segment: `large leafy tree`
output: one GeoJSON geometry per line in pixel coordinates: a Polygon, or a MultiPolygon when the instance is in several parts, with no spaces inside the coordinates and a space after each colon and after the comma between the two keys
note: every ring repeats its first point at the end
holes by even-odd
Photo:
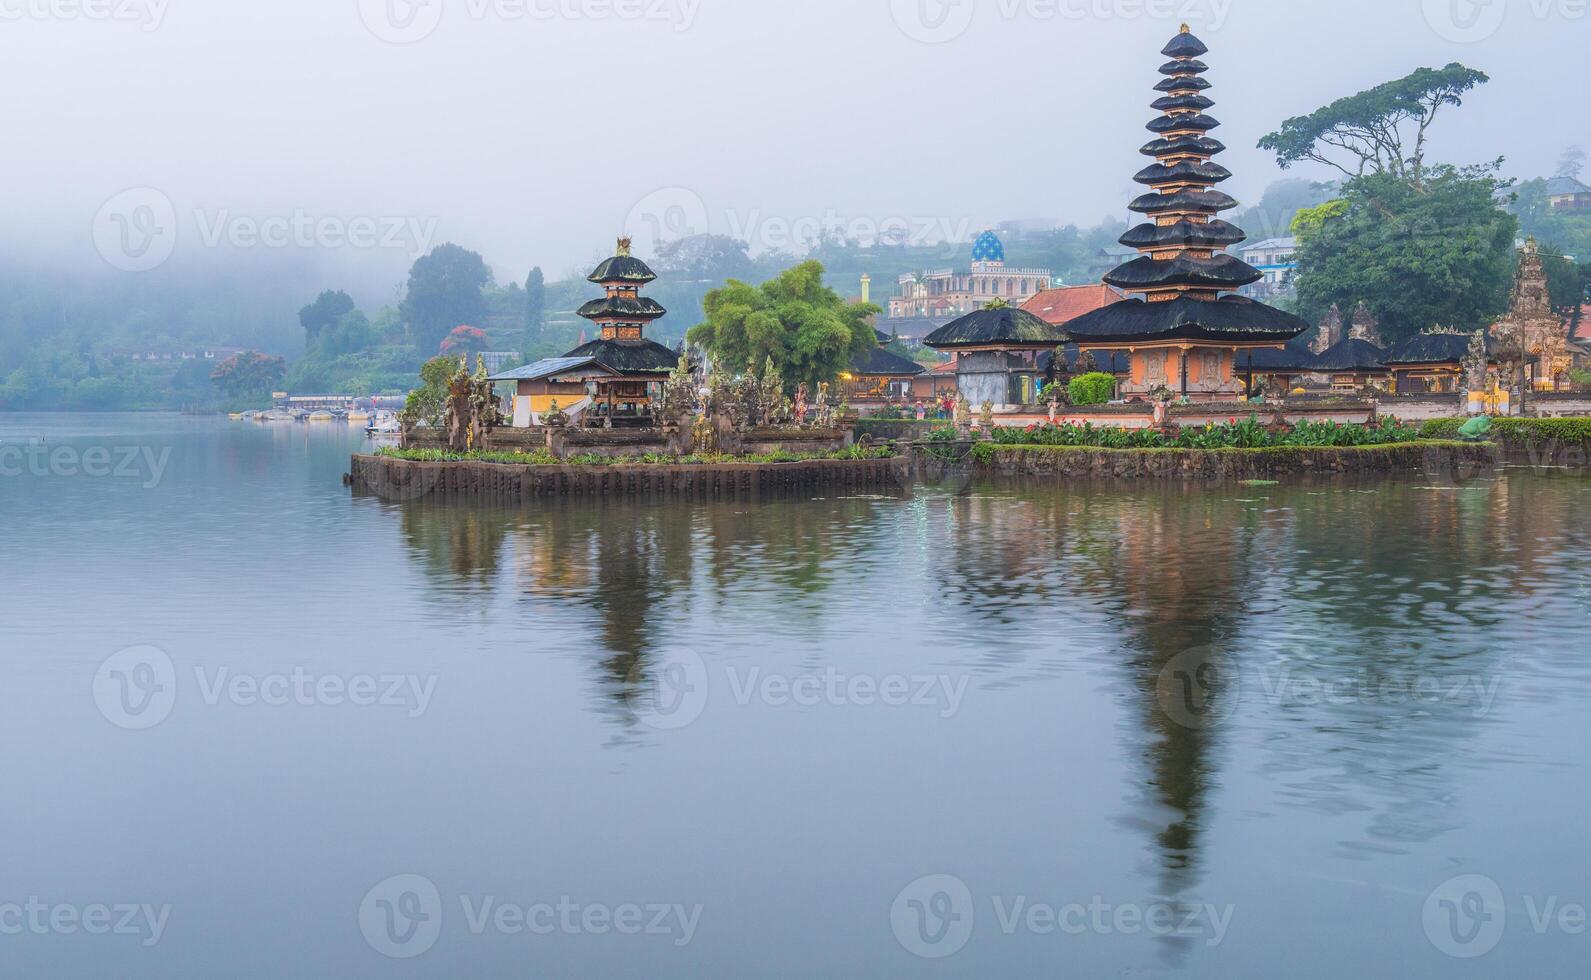
{"type": "Polygon", "coordinates": [[[823,285],[824,268],[818,261],[807,261],[758,286],[731,279],[724,287],[710,291],[702,301],[706,320],[689,331],[689,342],[706,350],[719,364],[732,371],[742,370],[749,364],[763,364],[770,356],[787,386],[834,381],[850,364],[852,359],[877,343],[870,319],[881,311],[872,304],[851,304],[823,285]]]}
{"type": "Polygon", "coordinates": [[[408,279],[406,296],[399,308],[414,344],[423,354],[435,352],[451,330],[459,324],[484,322],[488,312],[484,289],[493,283],[492,273],[480,255],[450,242],[437,247],[414,263],[408,279]]]}
{"type": "Polygon", "coordinates": [[[1294,228],[1300,235],[1298,291],[1301,315],[1312,320],[1320,318],[1334,303],[1347,310],[1364,301],[1380,320],[1383,337],[1392,342],[1436,326],[1478,329],[1506,310],[1515,266],[1516,219],[1497,205],[1497,195],[1506,185],[1496,177],[1495,167],[1431,168],[1421,189],[1389,174],[1369,175],[1346,182],[1341,203],[1302,213],[1294,228]]]}
{"type": "Polygon", "coordinates": [[[322,333],[336,325],[340,319],[356,309],[354,301],[346,292],[326,290],[312,303],[301,309],[298,315],[300,323],[305,331],[306,347],[313,347],[319,339],[322,333]]]}
{"type": "Polygon", "coordinates": [[[1441,69],[1422,68],[1401,79],[1387,82],[1330,104],[1306,116],[1292,118],[1259,142],[1260,148],[1274,152],[1283,170],[1307,160],[1333,167],[1350,178],[1374,175],[1390,175],[1418,188],[1424,185],[1427,173],[1426,150],[1430,128],[1445,107],[1462,105],[1463,97],[1473,88],[1490,80],[1486,74],[1455,62],[1441,69]]]}

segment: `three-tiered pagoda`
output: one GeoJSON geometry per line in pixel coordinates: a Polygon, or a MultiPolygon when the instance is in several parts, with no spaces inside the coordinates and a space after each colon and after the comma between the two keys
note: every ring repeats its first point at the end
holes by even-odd
{"type": "Polygon", "coordinates": [[[681,354],[643,336],[646,326],[667,314],[657,301],[639,295],[640,288],[658,278],[643,261],[631,255],[631,239],[619,238],[615,255],[603,261],[587,280],[603,287],[606,295],[583,305],[577,313],[597,325],[599,337],[563,355],[492,376],[492,382],[515,382],[514,426],[540,425],[540,416],[556,405],[564,412],[590,412],[612,423],[639,424],[649,420],[654,385],[664,382],[678,363],[681,354]]]}
{"type": "Polygon", "coordinates": [[[1128,397],[1145,395],[1163,388],[1195,400],[1229,400],[1245,395],[1245,352],[1282,347],[1308,329],[1306,321],[1232,292],[1262,278],[1262,273],[1225,250],[1246,240],[1245,232],[1217,216],[1238,204],[1232,197],[1214,188],[1232,174],[1211,159],[1226,147],[1208,134],[1220,124],[1205,112],[1215,103],[1203,93],[1212,86],[1203,76],[1209,67],[1198,59],[1209,50],[1184,24],[1182,32],[1161,52],[1171,60],[1159,69],[1165,78],[1154,88],[1163,95],[1151,105],[1163,114],[1147,126],[1156,137],[1140,150],[1157,161],[1134,176],[1154,191],[1132,201],[1130,209],[1150,219],[1128,231],[1119,242],[1144,254],[1107,274],[1103,281],[1135,296],[1072,320],[1066,328],[1082,350],[1129,350],[1132,371],[1120,390],[1128,397]]]}

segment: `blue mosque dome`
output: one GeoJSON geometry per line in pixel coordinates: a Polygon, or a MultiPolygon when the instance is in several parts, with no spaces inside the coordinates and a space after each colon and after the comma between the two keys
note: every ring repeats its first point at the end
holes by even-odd
{"type": "Polygon", "coordinates": [[[973,247],[972,256],[972,262],[1005,262],[1005,256],[1003,242],[991,231],[986,231],[977,238],[973,247]]]}

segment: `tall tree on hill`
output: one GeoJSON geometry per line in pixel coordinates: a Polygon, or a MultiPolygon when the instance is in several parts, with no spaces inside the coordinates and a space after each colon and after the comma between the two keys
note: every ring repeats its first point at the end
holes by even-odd
{"type": "Polygon", "coordinates": [[[1565,149],[1558,164],[1556,176],[1578,179],[1583,171],[1586,159],[1586,151],[1578,145],[1571,145],[1565,149]]]}
{"type": "Polygon", "coordinates": [[[336,325],[340,319],[356,309],[355,303],[346,292],[326,290],[311,304],[304,307],[299,311],[298,318],[305,332],[306,348],[313,348],[322,333],[336,325]]]}
{"type": "Polygon", "coordinates": [[[540,267],[536,266],[532,269],[527,277],[524,288],[525,294],[525,327],[528,338],[538,337],[544,324],[546,295],[544,274],[540,267]]]}
{"type": "Polygon", "coordinates": [[[437,247],[414,263],[408,279],[406,296],[399,307],[412,340],[423,356],[435,353],[452,328],[461,324],[485,322],[488,311],[483,290],[494,282],[492,274],[480,255],[450,242],[437,247]]]}
{"type": "Polygon", "coordinates": [[[1274,152],[1283,170],[1306,160],[1336,168],[1349,178],[1384,174],[1404,181],[1416,188],[1423,187],[1427,174],[1426,151],[1430,128],[1444,108],[1461,106],[1468,91],[1490,80],[1486,74],[1454,62],[1441,69],[1422,68],[1401,79],[1390,81],[1337,101],[1310,114],[1286,120],[1280,129],[1262,138],[1258,147],[1274,152]]]}

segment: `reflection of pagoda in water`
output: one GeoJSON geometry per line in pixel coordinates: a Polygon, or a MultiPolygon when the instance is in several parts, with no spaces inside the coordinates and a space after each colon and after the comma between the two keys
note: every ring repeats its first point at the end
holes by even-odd
{"type": "Polygon", "coordinates": [[[1263,277],[1259,271],[1225,250],[1245,240],[1243,231],[1217,215],[1238,205],[1234,198],[1214,188],[1232,174],[1211,159],[1226,147],[1208,134],[1220,124],[1204,112],[1215,104],[1204,93],[1212,85],[1202,77],[1209,67],[1197,58],[1209,50],[1185,28],[1162,52],[1172,60],[1159,69],[1164,79],[1155,88],[1163,94],[1152,106],[1164,114],[1147,126],[1157,137],[1140,150],[1157,161],[1136,175],[1135,180],[1155,190],[1131,202],[1131,209],[1151,219],[1129,230],[1119,241],[1144,254],[1107,274],[1104,282],[1141,297],[1127,299],[1073,320],[1066,327],[1083,350],[1129,349],[1131,364],[1130,378],[1121,386],[1125,396],[1145,395],[1162,388],[1203,400],[1237,399],[1242,393],[1243,352],[1280,347],[1309,328],[1302,319],[1233,293],[1263,277]]]}

